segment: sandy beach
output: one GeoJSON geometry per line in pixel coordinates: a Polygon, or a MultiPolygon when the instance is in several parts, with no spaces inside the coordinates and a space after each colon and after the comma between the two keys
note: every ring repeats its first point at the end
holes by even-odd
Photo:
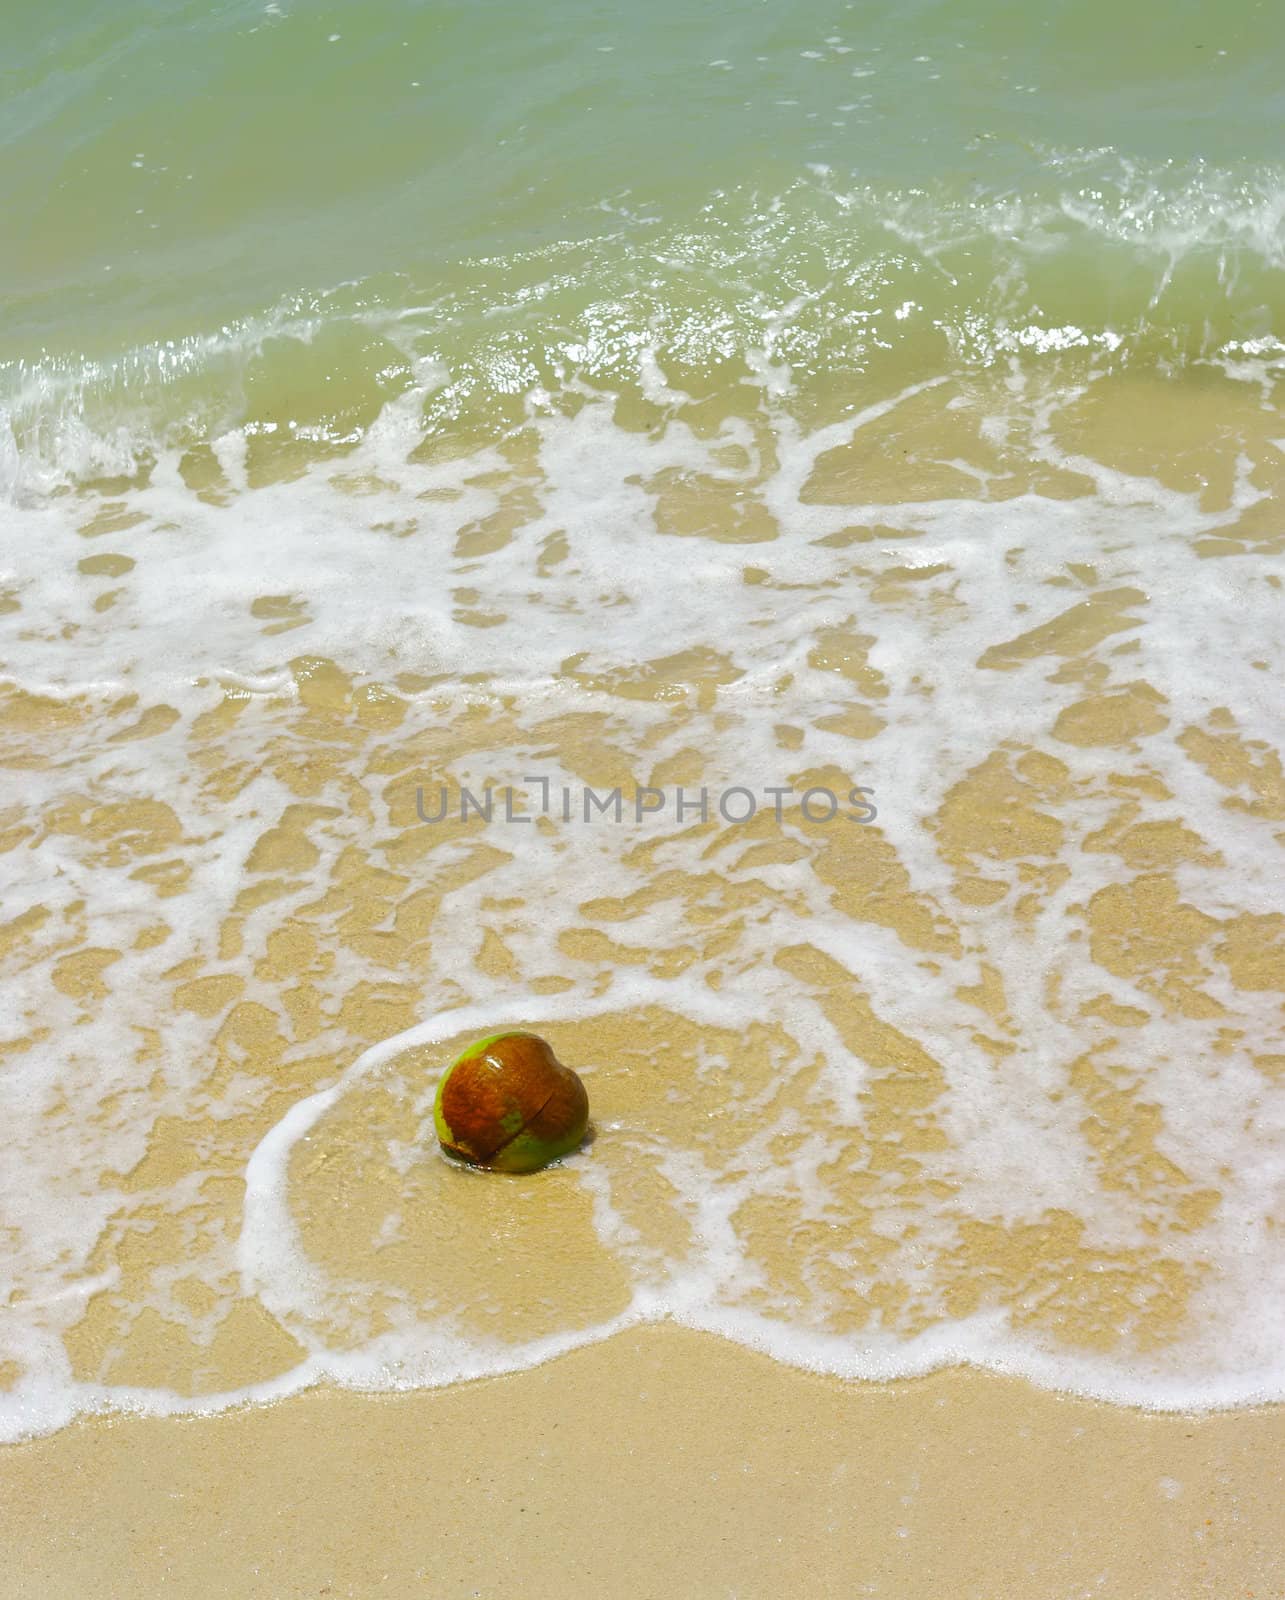
{"type": "MultiPolygon", "coordinates": [[[[1071,482],[1017,479],[1033,551],[1059,516],[1065,542],[993,611],[1000,568],[986,539],[918,568],[904,554],[934,536],[917,501],[884,505],[878,526],[847,523],[865,442],[825,448],[800,503],[830,508],[798,557],[719,555],[759,630],[806,620],[806,695],[766,655],[751,678],[703,644],[597,675],[569,657],[546,689],[366,677],[324,656],[294,655],[271,685],[221,688],[186,724],[166,704],[5,691],[6,759],[25,776],[4,846],[23,893],[2,931],[23,1004],[5,1088],[26,1119],[28,1172],[8,1193],[27,1274],[10,1301],[0,1375],[11,1438],[0,1457],[6,1599],[348,1595],[879,1596],[894,1600],[1257,1600],[1282,1594],[1282,1410],[1253,1408],[1274,1390],[1272,1182],[1282,933],[1268,865],[1285,805],[1268,695],[1274,593],[1264,580],[1231,624],[1231,532],[1272,558],[1270,411],[1229,411],[1264,467],[1260,498],[1235,501],[1229,444],[1197,458],[1221,498],[1135,552],[1139,499],[1086,514],[1071,482]],[[532,1178],[479,1177],[436,1153],[430,1106],[440,1070],[472,1036],[531,1026],[586,1079],[595,1136],[582,1152],[532,1178]],[[544,763],[569,795],[699,792],[779,776],[793,799],[746,822],[698,817],[463,816],[462,785],[499,785],[544,763]],[[811,621],[833,583],[862,592],[884,637],[811,621]],[[872,826],[807,811],[870,772],[883,810],[872,826]],[[1197,693],[1208,628],[1237,684],[1197,693]],[[834,579],[793,583],[792,560],[833,563],[834,579]],[[881,767],[868,755],[891,722],[899,732],[881,767]]],[[[873,426],[890,463],[927,400],[913,393],[873,426]]],[[[963,415],[947,392],[934,398],[933,458],[949,458],[963,415]]],[[[473,613],[467,590],[456,626],[487,661],[500,622],[473,613]]],[[[272,652],[279,622],[266,596],[249,608],[272,652]]],[[[1103,417],[1076,448],[1112,453],[1103,417]]],[[[953,538],[963,502],[948,502],[935,536],[953,538]]],[[[1005,570],[1037,558],[1011,543],[1005,570]]]]}
{"type": "Polygon", "coordinates": [[[1250,0],[1129,6],[607,3],[72,0],[12,18],[0,80],[0,1468],[0,1600],[508,1600],[1285,1600],[1285,701],[1285,178],[1280,135],[1285,9],[1250,0]],[[487,1148],[512,1174],[459,1164],[472,1112],[434,1114],[459,1052],[510,1029],[538,1033],[588,1095],[492,1107],[487,1148]]]}
{"type": "Polygon", "coordinates": [[[7,1556],[0,1587],[5,1600],[90,1599],[175,1593],[196,1600],[315,1597],[591,1596],[619,1600],[872,1596],[909,1600],[1271,1600],[1285,1592],[1285,1533],[1280,1526],[1285,1410],[1274,1408],[1192,1416],[1153,1414],[1040,1392],[1024,1382],[959,1369],[890,1385],[851,1384],[791,1369],[714,1337],[661,1326],[629,1332],[531,1371],[427,1393],[370,1396],[328,1389],[208,1418],[91,1420],[0,1454],[0,1527],[7,1556]]]}

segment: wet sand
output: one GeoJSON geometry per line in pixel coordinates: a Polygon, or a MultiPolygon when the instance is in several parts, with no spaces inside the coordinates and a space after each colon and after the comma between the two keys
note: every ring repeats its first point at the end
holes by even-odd
{"type": "Polygon", "coordinates": [[[711,1336],[663,1326],[632,1331],[527,1372],[429,1392],[373,1396],[328,1389],[208,1418],[91,1420],[0,1453],[0,1529],[10,1560],[0,1580],[4,1600],[182,1595],[187,1597],[426,1596],[764,1597],[876,1596],[907,1600],[1196,1600],[1268,1600],[1285,1592],[1285,1534],[1280,1525],[1285,1407],[1191,1416],[1149,1413],[1041,1392],[1022,1381],[958,1369],[888,1385],[850,1384],[789,1368],[711,1336]]]}
{"type": "MultiPolygon", "coordinates": [[[[557,667],[558,699],[474,684],[470,700],[407,670],[384,679],[290,631],[276,688],[224,688],[174,705],[9,688],[0,701],[6,755],[23,791],[3,815],[15,883],[41,885],[1,929],[22,1028],[4,1041],[12,1084],[26,1063],[50,1061],[47,1096],[35,1072],[17,1206],[27,1274],[7,1310],[47,1317],[82,1396],[98,1387],[166,1394],[167,1404],[287,1381],[310,1348],[357,1360],[399,1327],[410,1350],[425,1335],[411,1316],[528,1355],[541,1339],[587,1337],[624,1315],[638,1288],[701,1269],[734,1244],[727,1300],[737,1308],[854,1343],[1002,1314],[1018,1349],[1148,1364],[1194,1391],[1221,1375],[1253,1371],[1274,1321],[1236,1219],[1262,1202],[1276,1084],[1284,920],[1260,891],[1285,807],[1279,753],[1264,736],[1274,681],[1259,564],[1279,551],[1277,414],[1240,395],[1182,395],[1198,444],[1168,461],[1160,403],[1079,405],[1065,424],[1064,457],[1132,475],[1136,495],[1112,534],[1112,502],[1087,495],[1068,467],[997,457],[956,395],[912,394],[895,416],[827,452],[799,495],[809,543],[755,537],[658,474],[657,528],[757,544],[730,595],[761,595],[755,634],[842,593],[849,623],[815,624],[796,653],[800,686],[706,646],[557,667]],[[281,1169],[302,1259],[321,1271],[319,1306],[295,1295],[287,1270],[249,1285],[236,1252],[247,1225],[247,1164],[266,1135],[303,1098],[339,1083],[368,1048],[473,1002],[522,1022],[585,1074],[601,1135],[589,1157],[526,1184],[478,1180],[421,1159],[434,1075],[464,1038],[411,1048],[350,1085],[281,1169]],[[871,781],[880,825],[816,824],[794,811],[722,831],[716,820],[675,831],[562,829],[547,816],[511,835],[477,820],[425,824],[421,783],[501,781],[535,769],[599,790],[712,783],[871,781]],[[951,462],[971,460],[990,497],[1028,513],[989,520],[971,545],[951,462]],[[1205,610],[1227,617],[1217,694],[1206,706],[1205,610]],[[723,1233],[699,1238],[699,1201],[730,1193],[723,1233]],[[1258,499],[1237,498],[1238,451],[1250,454],[1258,499]],[[948,766],[931,807],[914,780],[948,766]],[[1035,1192],[1058,1169],[1070,1200],[1035,1192]]],[[[1194,1415],[1137,1411],[960,1368],[893,1384],[819,1377],[701,1332],[641,1325],[524,1372],[403,1394],[328,1390],[208,1417],[83,1419],[45,1438],[0,1449],[0,1596],[890,1596],[890,1600],[1250,1600],[1284,1596],[1282,1407],[1194,1415]]],[[[525,568],[450,601],[455,648],[524,617],[525,568]]],[[[516,538],[529,485],[520,449],[492,510],[459,534],[460,575],[516,538]]],[[[143,536],[109,506],[78,531],[121,548],[85,557],[79,576],[111,582],[146,570],[143,536]]],[[[273,631],[304,627],[305,603],[246,584],[244,612],[273,631]]],[[[0,1389],[17,1391],[23,1345],[0,1348],[0,1389]]]]}

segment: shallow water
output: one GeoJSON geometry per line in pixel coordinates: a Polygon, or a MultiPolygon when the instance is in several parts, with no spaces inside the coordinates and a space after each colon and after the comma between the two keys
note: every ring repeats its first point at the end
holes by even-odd
{"type": "Polygon", "coordinates": [[[963,1359],[1135,1404],[1212,1406],[1280,1397],[1282,988],[1281,553],[1281,178],[1267,135],[1280,99],[1263,8],[1166,16],[1163,51],[1117,35],[1095,14],[750,8],[629,16],[613,8],[335,8],[231,7],[82,15],[14,44],[0,184],[26,226],[0,269],[3,695],[3,1105],[14,1151],[0,1178],[9,1301],[0,1332],[0,1408],[12,1437],[106,1404],[198,1408],[331,1377],[384,1388],[516,1367],[636,1321],[668,1315],[845,1376],[884,1377],[963,1359]],[[533,1180],[478,1179],[435,1155],[429,1110],[438,1071],[470,1031],[535,1025],[586,1078],[596,1135],[581,1154],[533,1180]]]}

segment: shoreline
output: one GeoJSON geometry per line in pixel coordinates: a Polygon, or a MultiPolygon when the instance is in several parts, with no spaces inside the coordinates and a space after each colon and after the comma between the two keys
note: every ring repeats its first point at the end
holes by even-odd
{"type": "Polygon", "coordinates": [[[0,1580],[3,1600],[59,1595],[127,1597],[169,1588],[189,1596],[476,1595],[714,1596],[865,1595],[910,1600],[1047,1600],[1089,1593],[1152,1600],[1278,1596],[1285,1545],[1275,1514],[1285,1488],[1285,1405],[1197,1414],[1150,1412],[1041,1391],[1024,1381],[960,1367],[884,1384],[855,1383],[791,1368],[717,1337],[663,1324],[628,1331],[523,1372],[433,1390],[374,1395],[327,1387],[206,1417],[84,1418],[55,1434],[0,1449],[0,1522],[8,1548],[23,1553],[0,1580]]]}

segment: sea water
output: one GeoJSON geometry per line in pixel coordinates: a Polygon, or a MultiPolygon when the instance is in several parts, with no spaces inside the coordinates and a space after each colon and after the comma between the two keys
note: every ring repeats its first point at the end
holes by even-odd
{"type": "Polygon", "coordinates": [[[1283,19],[1268,5],[732,4],[80,4],[10,19],[0,101],[0,740],[0,1107],[0,1419],[15,1438],[96,1409],[204,1410],[321,1381],[402,1388],[515,1369],[639,1321],[671,1318],[843,1377],[881,1379],[963,1361],[1130,1404],[1202,1408],[1283,1397],[1284,778],[1281,766],[1285,170],[1279,159],[1283,19]],[[561,1166],[526,1180],[464,1173],[435,1152],[430,1107],[440,1070],[471,1033],[537,1026],[587,1082],[594,1138],[561,1166]]]}

